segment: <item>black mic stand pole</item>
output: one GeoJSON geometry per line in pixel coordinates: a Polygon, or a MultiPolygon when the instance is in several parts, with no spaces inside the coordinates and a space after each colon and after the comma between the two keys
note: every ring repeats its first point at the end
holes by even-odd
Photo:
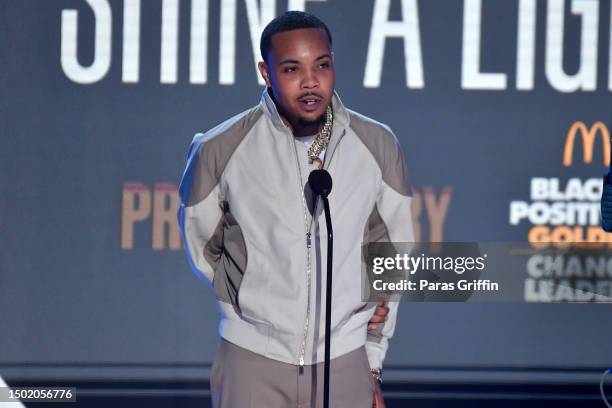
{"type": "Polygon", "coordinates": [[[309,184],[313,192],[321,197],[324,206],[327,234],[327,276],[326,280],[325,339],[324,368],[323,407],[329,408],[330,369],[331,330],[332,284],[333,250],[333,231],[329,206],[328,196],[332,188],[332,180],[330,175],[326,170],[320,169],[311,172],[309,176],[309,184]]]}
{"type": "Polygon", "coordinates": [[[321,196],[323,202],[326,222],[327,236],[327,268],[326,291],[326,309],[325,332],[325,343],[324,366],[324,408],[329,408],[330,362],[331,336],[331,320],[332,288],[332,276],[333,254],[333,231],[329,206],[329,202],[327,196],[321,196]]]}

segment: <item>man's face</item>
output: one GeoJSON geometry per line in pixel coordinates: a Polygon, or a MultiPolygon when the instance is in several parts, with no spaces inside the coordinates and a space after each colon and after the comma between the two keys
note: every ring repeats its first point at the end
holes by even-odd
{"type": "MultiPolygon", "coordinates": [[[[315,28],[307,28],[278,33],[272,36],[271,41],[272,46],[264,63],[259,64],[260,71],[280,108],[280,112],[291,125],[299,134],[301,128],[312,128],[317,126],[324,117],[327,106],[331,103],[334,88],[335,78],[332,53],[327,35],[323,29],[315,28]]],[[[303,129],[307,131],[313,129],[303,129]]]]}

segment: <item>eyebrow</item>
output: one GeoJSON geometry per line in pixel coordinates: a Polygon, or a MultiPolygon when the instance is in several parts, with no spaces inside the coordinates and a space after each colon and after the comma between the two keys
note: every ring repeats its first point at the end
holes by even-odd
{"type": "MultiPolygon", "coordinates": [[[[297,60],[287,59],[282,61],[277,65],[290,64],[297,64],[301,63],[297,60]]],[[[329,54],[324,54],[320,56],[314,61],[318,61],[325,58],[331,58],[331,55],[329,54]]]]}

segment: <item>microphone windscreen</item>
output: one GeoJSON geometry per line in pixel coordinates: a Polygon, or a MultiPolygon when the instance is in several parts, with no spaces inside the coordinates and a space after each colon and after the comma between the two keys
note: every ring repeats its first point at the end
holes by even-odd
{"type": "Polygon", "coordinates": [[[332,187],[332,179],[330,174],[326,170],[322,169],[318,169],[312,171],[309,176],[308,181],[309,184],[314,193],[323,197],[327,197],[331,191],[332,187]]]}

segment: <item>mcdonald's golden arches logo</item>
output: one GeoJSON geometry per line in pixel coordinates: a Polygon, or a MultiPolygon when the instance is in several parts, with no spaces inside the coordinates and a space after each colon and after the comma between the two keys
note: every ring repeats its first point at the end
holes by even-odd
{"type": "Polygon", "coordinates": [[[603,165],[607,167],[610,161],[611,147],[610,134],[609,130],[604,123],[600,121],[596,122],[589,128],[581,121],[577,121],[572,124],[567,133],[563,156],[563,165],[567,167],[572,165],[574,147],[577,133],[581,135],[583,154],[583,162],[592,164],[594,147],[597,133],[601,134],[603,153],[603,165]]]}

